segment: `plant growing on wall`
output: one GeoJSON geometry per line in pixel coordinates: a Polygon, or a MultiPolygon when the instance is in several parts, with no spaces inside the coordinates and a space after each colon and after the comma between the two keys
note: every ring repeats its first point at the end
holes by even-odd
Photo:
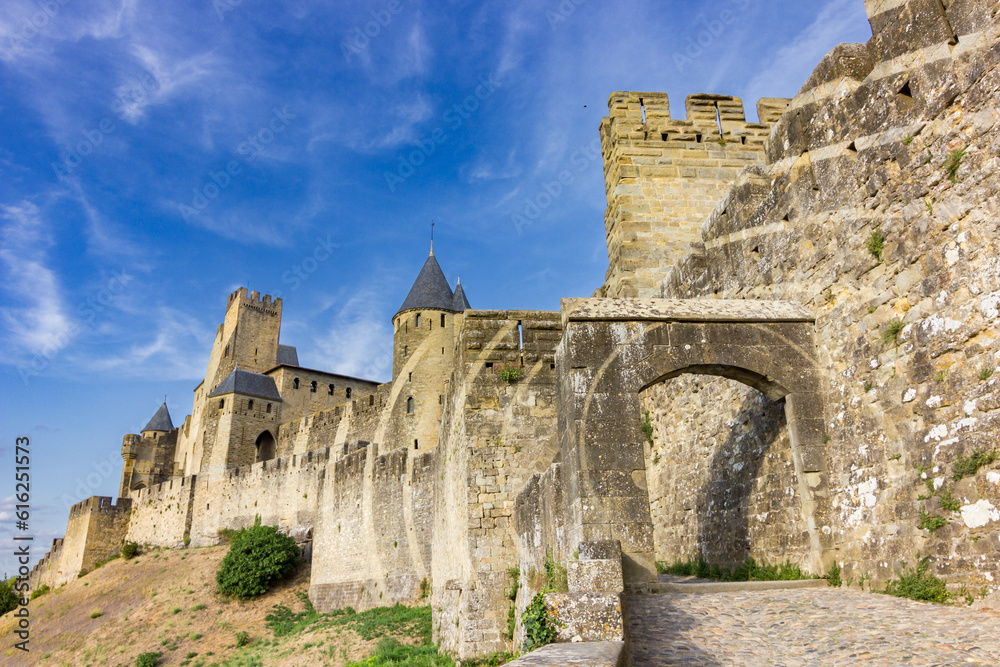
{"type": "Polygon", "coordinates": [[[522,615],[522,625],[525,631],[526,638],[522,645],[522,651],[526,653],[553,642],[557,636],[556,621],[547,610],[543,592],[538,592],[532,599],[522,615]]]}
{"type": "Polygon", "coordinates": [[[875,228],[871,233],[867,241],[866,246],[870,254],[875,257],[878,261],[882,261],[882,256],[884,249],[884,245],[885,239],[880,229],[881,228],[875,228]]]}
{"type": "Polygon", "coordinates": [[[653,443],[653,434],[654,430],[651,421],[650,411],[646,409],[644,416],[644,420],[641,428],[644,436],[648,444],[652,447],[653,443]]]}
{"type": "Polygon", "coordinates": [[[514,384],[522,377],[524,370],[520,365],[512,362],[508,362],[499,365],[494,368],[494,372],[500,377],[500,379],[508,384],[514,384]]]}

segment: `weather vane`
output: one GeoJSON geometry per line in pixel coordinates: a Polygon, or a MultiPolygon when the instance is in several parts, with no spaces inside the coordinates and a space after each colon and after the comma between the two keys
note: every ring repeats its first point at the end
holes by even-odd
{"type": "Polygon", "coordinates": [[[431,228],[431,241],[430,254],[433,255],[433,249],[434,231],[434,227],[435,223],[432,219],[431,228]]]}

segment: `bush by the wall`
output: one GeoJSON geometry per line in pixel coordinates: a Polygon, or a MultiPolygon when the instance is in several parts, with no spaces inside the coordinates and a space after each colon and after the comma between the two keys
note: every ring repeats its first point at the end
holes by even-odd
{"type": "Polygon", "coordinates": [[[279,533],[277,526],[262,526],[258,515],[254,526],[236,532],[232,538],[229,552],[223,560],[215,578],[222,592],[241,599],[248,599],[265,594],[277,581],[295,572],[299,551],[292,537],[279,533]]]}

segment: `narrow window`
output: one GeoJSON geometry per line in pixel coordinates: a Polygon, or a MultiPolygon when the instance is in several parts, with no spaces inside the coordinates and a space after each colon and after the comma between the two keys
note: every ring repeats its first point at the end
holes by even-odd
{"type": "Polygon", "coordinates": [[[408,346],[404,346],[404,357],[408,355],[408,346]]]}
{"type": "Polygon", "coordinates": [[[441,354],[444,354],[445,353],[445,349],[443,346],[441,349],[441,354]]]}
{"type": "Polygon", "coordinates": [[[487,362],[485,365],[486,368],[491,369],[493,368],[494,364],[491,362],[487,362]]]}
{"type": "Polygon", "coordinates": [[[249,399],[248,402],[248,410],[253,410],[254,405],[254,401],[253,399],[249,399]]]}
{"type": "Polygon", "coordinates": [[[271,413],[272,409],[272,404],[270,403],[269,402],[266,406],[266,411],[267,413],[271,413]]]}
{"type": "Polygon", "coordinates": [[[332,383],[328,385],[328,395],[333,395],[335,387],[332,383]]]}
{"type": "Polygon", "coordinates": [[[412,382],[412,372],[409,372],[408,375],[408,382],[412,382]]]}
{"type": "Polygon", "coordinates": [[[411,396],[407,400],[406,406],[407,406],[406,410],[408,414],[412,414],[414,411],[414,400],[411,396]]]}
{"type": "Polygon", "coordinates": [[[421,314],[418,313],[415,318],[415,327],[419,328],[421,324],[421,314]]]}
{"type": "Polygon", "coordinates": [[[220,399],[219,402],[219,409],[222,409],[224,406],[224,399],[220,399]]]}
{"type": "Polygon", "coordinates": [[[414,448],[415,450],[418,449],[418,441],[416,438],[414,441],[414,448]]]}
{"type": "Polygon", "coordinates": [[[318,384],[315,380],[310,383],[310,390],[312,393],[316,393],[318,384]]]}
{"type": "Polygon", "coordinates": [[[225,348],[224,353],[224,357],[228,357],[229,355],[229,347],[228,344],[225,348]]]}
{"type": "Polygon", "coordinates": [[[443,405],[443,395],[439,395],[439,405],[443,405]]]}
{"type": "Polygon", "coordinates": [[[293,389],[298,389],[299,387],[299,378],[294,378],[293,381],[293,386],[292,384],[293,389]]]}
{"type": "Polygon", "coordinates": [[[352,391],[350,387],[347,387],[346,390],[346,398],[351,398],[352,391]]]}
{"type": "Polygon", "coordinates": [[[369,396],[369,406],[373,406],[374,404],[374,396],[373,394],[369,396]]]}
{"type": "Polygon", "coordinates": [[[442,314],[440,316],[440,324],[443,329],[445,326],[445,316],[446,315],[442,314]]]}

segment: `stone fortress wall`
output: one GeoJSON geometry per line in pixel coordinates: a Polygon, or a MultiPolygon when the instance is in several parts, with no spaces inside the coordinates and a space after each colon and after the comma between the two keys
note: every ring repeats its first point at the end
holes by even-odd
{"type": "MultiPolygon", "coordinates": [[[[823,60],[794,100],[761,100],[758,123],[746,123],[740,99],[716,95],[689,96],[686,121],[670,118],[665,94],[615,92],[601,128],[606,174],[609,271],[594,300],[564,300],[562,312],[414,309],[394,316],[393,380],[325,403],[302,402],[302,413],[249,413],[250,394],[228,394],[222,410],[208,395],[235,367],[264,374],[277,365],[281,301],[242,290],[232,295],[190,417],[176,430],[175,453],[137,454],[160,440],[127,441],[148,479],[165,481],[129,491],[113,512],[103,498],[72,513],[66,535],[34,571],[32,585],[61,583],[115,551],[123,539],[167,547],[214,544],[222,531],[251,525],[257,516],[312,546],[310,597],[320,610],[430,601],[436,642],[461,658],[505,649],[523,635],[518,623],[509,635],[510,611],[518,619],[549,556],[567,567],[570,591],[552,599],[569,629],[586,639],[614,637],[614,614],[622,615],[622,592],[648,586],[653,561],[699,556],[724,567],[746,558],[795,562],[817,574],[836,560],[848,580],[870,575],[877,585],[925,555],[949,585],[1000,596],[1000,464],[955,481],[958,457],[996,447],[1000,404],[997,381],[1000,268],[996,246],[1000,149],[1000,4],[955,0],[866,1],[874,35],[867,45],[841,45],[823,60]],[[274,457],[262,461],[250,435],[276,427],[274,457]],[[610,624],[581,628],[579,610],[587,606],[610,624]],[[948,523],[934,532],[918,527],[922,515],[941,516],[948,523]],[[519,568],[520,592],[509,600],[514,567],[519,568]],[[520,377],[505,383],[498,371],[513,366],[520,377]],[[875,231],[883,244],[878,258],[868,247],[875,231]],[[651,438],[640,430],[648,410],[651,438]]],[[[282,398],[293,374],[279,373],[282,398]]]]}
{"type": "MultiPolygon", "coordinates": [[[[825,367],[831,526],[845,580],[871,576],[874,587],[897,575],[902,564],[933,556],[932,569],[956,587],[995,590],[1000,556],[1000,476],[993,465],[955,481],[955,465],[960,457],[995,449],[1000,429],[997,378],[988,373],[998,365],[998,185],[1000,181],[1000,129],[997,31],[1000,3],[936,2],[866,2],[875,35],[866,45],[841,45],[823,60],[772,130],[765,163],[748,168],[702,225],[698,242],[680,262],[660,272],[661,297],[787,300],[804,305],[816,315],[816,332],[825,367]],[[920,528],[921,512],[948,521],[935,531],[920,528]],[[873,233],[885,239],[880,259],[867,249],[873,233]],[[949,174],[949,161],[959,151],[962,156],[949,174]]],[[[797,501],[789,477],[788,429],[774,403],[737,381],[688,376],[650,388],[644,396],[656,431],[647,455],[658,559],[670,561],[700,554],[725,566],[750,554],[771,559],[793,558],[806,548],[805,534],[788,513],[797,501]]]]}

